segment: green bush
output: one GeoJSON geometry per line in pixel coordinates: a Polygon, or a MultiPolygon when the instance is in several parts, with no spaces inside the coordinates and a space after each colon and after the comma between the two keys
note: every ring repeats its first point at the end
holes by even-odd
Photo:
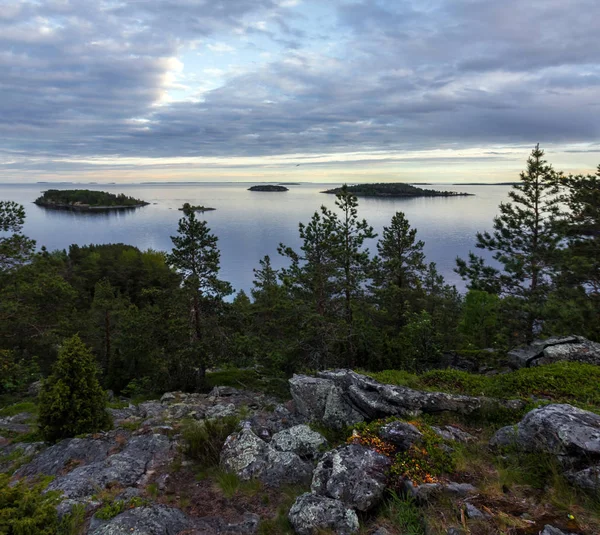
{"type": "Polygon", "coordinates": [[[218,465],[220,457],[220,453],[227,437],[237,429],[240,420],[235,416],[229,416],[219,419],[209,419],[201,421],[191,420],[185,421],[182,429],[182,433],[184,441],[184,452],[190,457],[196,460],[204,467],[209,467],[218,465]]]}
{"type": "Polygon", "coordinates": [[[43,384],[39,399],[39,425],[42,436],[48,441],[56,441],[60,439],[110,428],[111,424],[110,418],[106,410],[107,398],[97,379],[97,367],[91,352],[77,335],[64,342],[50,376],[43,384]]]}
{"type": "Polygon", "coordinates": [[[0,394],[7,394],[25,390],[28,385],[39,378],[39,368],[35,358],[18,358],[13,351],[4,350],[0,350],[0,394]]]}
{"type": "Polygon", "coordinates": [[[0,474],[0,535],[58,535],[60,526],[55,506],[60,502],[59,493],[43,493],[48,482],[39,483],[30,488],[21,482],[9,487],[10,478],[5,474],[0,474]]]}

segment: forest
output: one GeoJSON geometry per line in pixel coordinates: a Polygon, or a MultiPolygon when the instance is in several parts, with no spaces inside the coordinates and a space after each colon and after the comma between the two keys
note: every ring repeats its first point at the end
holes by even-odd
{"type": "Polygon", "coordinates": [[[10,395],[50,372],[64,341],[77,334],[94,355],[102,386],[116,393],[147,395],[176,390],[202,391],[207,369],[259,367],[272,377],[287,378],[294,372],[343,367],[376,371],[392,369],[418,373],[443,366],[449,352],[477,359],[542,337],[574,333],[600,341],[600,166],[594,175],[565,175],[549,165],[539,147],[533,151],[507,202],[500,205],[492,230],[474,236],[474,247],[491,252],[493,265],[476,254],[457,260],[456,270],[468,284],[464,295],[445,282],[433,263],[427,263],[418,234],[402,212],[396,213],[379,237],[360,215],[357,197],[345,186],[336,195],[336,210],[321,208],[306,222],[298,224],[302,245],[298,251],[282,243],[274,253],[287,259],[287,267],[276,271],[267,255],[254,270],[254,284],[249,296],[242,291],[234,294],[230,284],[219,278],[220,255],[217,238],[193,210],[185,210],[173,237],[172,252],[143,251],[126,244],[70,246],[68,250],[49,251],[21,233],[26,214],[22,205],[0,200],[0,396],[10,395]]]}
{"type": "Polygon", "coordinates": [[[102,191],[84,190],[61,190],[52,189],[44,191],[42,195],[34,201],[37,205],[49,207],[55,207],[80,206],[92,208],[134,207],[147,205],[147,202],[122,194],[114,194],[102,191]]]}

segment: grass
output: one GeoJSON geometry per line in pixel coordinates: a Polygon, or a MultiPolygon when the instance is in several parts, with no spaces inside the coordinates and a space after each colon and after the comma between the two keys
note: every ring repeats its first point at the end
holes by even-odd
{"type": "Polygon", "coordinates": [[[31,400],[23,400],[18,402],[11,404],[0,409],[0,417],[9,417],[14,416],[18,414],[26,412],[34,415],[38,415],[38,404],[31,400]]]}
{"type": "Polygon", "coordinates": [[[263,373],[256,369],[246,369],[228,368],[223,370],[207,373],[205,378],[206,386],[210,389],[216,386],[228,386],[240,389],[263,393],[274,397],[281,400],[288,400],[290,397],[289,385],[286,377],[277,377],[263,373]]]}
{"type": "Polygon", "coordinates": [[[240,420],[235,416],[229,416],[224,418],[220,419],[198,421],[190,419],[183,422],[182,429],[182,434],[184,442],[183,450],[186,455],[197,461],[202,467],[209,467],[218,465],[222,448],[227,437],[231,434],[236,431],[240,420]]]}
{"type": "Polygon", "coordinates": [[[562,362],[554,364],[530,368],[525,368],[504,374],[488,376],[448,369],[444,370],[433,370],[418,376],[404,371],[390,370],[374,373],[368,373],[368,375],[381,382],[419,389],[477,396],[485,396],[501,398],[527,398],[534,396],[548,399],[554,402],[564,402],[578,405],[585,408],[600,409],[600,367],[594,365],[571,362],[562,362]]]}
{"type": "Polygon", "coordinates": [[[242,481],[237,474],[223,471],[219,471],[216,475],[216,480],[217,484],[223,493],[225,497],[229,499],[239,493],[242,493],[249,496],[253,496],[260,492],[262,486],[259,480],[242,481]]]}
{"type": "Polygon", "coordinates": [[[416,504],[414,499],[408,496],[400,496],[394,492],[390,491],[388,502],[382,516],[387,519],[394,528],[404,535],[426,535],[426,527],[422,511],[416,504]]]}
{"type": "Polygon", "coordinates": [[[306,491],[307,489],[295,486],[283,486],[280,490],[283,500],[274,517],[269,519],[262,519],[258,527],[257,535],[296,535],[294,530],[288,519],[288,514],[291,507],[294,503],[297,497],[306,491]]]}

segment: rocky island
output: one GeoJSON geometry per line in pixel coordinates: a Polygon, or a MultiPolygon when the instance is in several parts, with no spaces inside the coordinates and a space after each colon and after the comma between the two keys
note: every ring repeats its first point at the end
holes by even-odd
{"type": "Polygon", "coordinates": [[[285,186],[277,185],[256,185],[258,186],[253,186],[248,189],[248,191],[269,192],[281,192],[290,191],[285,186]]]}
{"type": "Polygon", "coordinates": [[[34,201],[36,205],[52,209],[79,211],[106,211],[128,209],[132,209],[148,205],[150,203],[122,194],[114,194],[100,191],[84,190],[60,190],[53,189],[42,192],[44,193],[34,201]]]}
{"type": "Polygon", "coordinates": [[[178,210],[186,212],[188,211],[201,212],[212,211],[216,210],[216,208],[201,206],[203,205],[191,205],[188,203],[184,203],[182,207],[178,209],[178,210]]]}
{"type": "MultiPolygon", "coordinates": [[[[415,186],[403,183],[375,183],[373,184],[362,184],[347,186],[347,191],[359,197],[373,197],[396,198],[423,197],[443,197],[466,196],[471,196],[474,194],[448,191],[440,191],[420,188],[415,186]]],[[[321,193],[336,194],[341,192],[342,188],[336,188],[324,191],[321,193]]]]}

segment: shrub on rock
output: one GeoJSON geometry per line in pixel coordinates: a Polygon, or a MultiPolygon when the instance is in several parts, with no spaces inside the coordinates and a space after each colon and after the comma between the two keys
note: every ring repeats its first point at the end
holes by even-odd
{"type": "Polygon", "coordinates": [[[65,341],[60,351],[52,373],[43,384],[39,399],[39,425],[42,436],[50,442],[81,434],[95,432],[109,428],[112,424],[106,408],[107,398],[98,381],[96,362],[91,352],[76,334],[65,341]]]}

